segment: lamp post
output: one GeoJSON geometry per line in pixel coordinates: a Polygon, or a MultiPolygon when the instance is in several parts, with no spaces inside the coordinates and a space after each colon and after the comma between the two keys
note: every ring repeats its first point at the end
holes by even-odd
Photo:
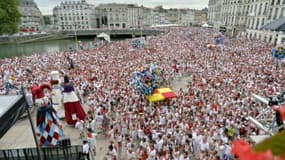
{"type": "Polygon", "coordinates": [[[77,36],[76,27],[77,25],[74,21],[73,27],[74,25],[73,32],[74,30],[75,42],[75,50],[79,49],[78,48],[78,43],[77,36]]]}

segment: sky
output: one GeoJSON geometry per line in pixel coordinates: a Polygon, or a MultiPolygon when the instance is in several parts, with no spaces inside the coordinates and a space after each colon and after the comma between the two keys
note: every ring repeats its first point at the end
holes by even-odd
{"type": "MultiPolygon", "coordinates": [[[[147,7],[151,7],[151,8],[156,6],[161,5],[165,8],[183,8],[200,9],[208,7],[208,1],[210,0],[87,0],[87,4],[88,3],[96,5],[104,3],[128,3],[141,5],[141,4],[147,7]]],[[[56,6],[60,4],[61,0],[39,0],[34,0],[38,6],[43,15],[52,14],[52,9],[56,6]]],[[[63,1],[79,1],[77,0],[62,0],[63,1]]]]}

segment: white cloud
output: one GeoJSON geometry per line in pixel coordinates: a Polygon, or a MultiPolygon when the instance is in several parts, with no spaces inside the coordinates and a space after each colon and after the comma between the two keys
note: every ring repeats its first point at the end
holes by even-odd
{"type": "MultiPolygon", "coordinates": [[[[149,7],[154,7],[159,5],[163,5],[164,8],[185,8],[200,9],[204,8],[208,6],[208,0],[119,0],[121,1],[115,0],[87,0],[87,2],[92,4],[97,5],[103,3],[129,3],[143,5],[149,7]]],[[[52,10],[55,6],[59,5],[61,1],[59,0],[34,0],[37,4],[39,8],[43,14],[52,14],[52,10]]],[[[79,1],[77,0],[63,0],[66,1],[79,1]]]]}

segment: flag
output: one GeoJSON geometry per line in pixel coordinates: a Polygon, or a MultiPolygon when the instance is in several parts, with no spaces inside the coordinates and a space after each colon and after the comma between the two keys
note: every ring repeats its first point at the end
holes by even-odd
{"type": "Polygon", "coordinates": [[[152,95],[150,96],[148,96],[148,100],[151,102],[155,102],[162,101],[166,99],[176,98],[177,97],[176,93],[169,88],[158,88],[160,89],[155,89],[152,95]]]}

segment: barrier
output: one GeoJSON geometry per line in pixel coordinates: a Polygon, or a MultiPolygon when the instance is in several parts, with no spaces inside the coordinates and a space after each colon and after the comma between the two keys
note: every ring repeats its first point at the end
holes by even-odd
{"type": "MultiPolygon", "coordinates": [[[[41,150],[42,160],[77,160],[78,158],[79,152],[82,152],[82,146],[80,145],[74,145],[76,146],[63,147],[59,146],[55,147],[45,147],[41,148],[41,150]]],[[[38,160],[39,158],[39,156],[36,148],[23,148],[19,149],[14,149],[0,150],[0,159],[3,160],[9,160],[13,159],[20,160],[38,160]]]]}

